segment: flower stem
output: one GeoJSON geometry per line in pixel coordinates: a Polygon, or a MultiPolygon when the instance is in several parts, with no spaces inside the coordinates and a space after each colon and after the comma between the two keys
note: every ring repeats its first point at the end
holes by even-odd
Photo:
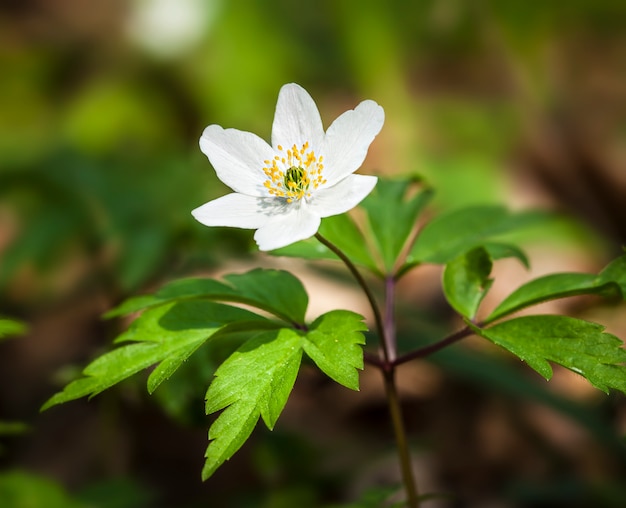
{"type": "MultiPolygon", "coordinates": [[[[369,287],[356,267],[344,252],[324,237],[319,232],[314,235],[320,242],[328,248],[342,260],[363,290],[371,306],[379,335],[384,343],[385,330],[380,310],[378,305],[369,287]]],[[[388,351],[384,346],[383,349],[383,354],[385,362],[389,362],[388,351]]]]}
{"type": "Polygon", "coordinates": [[[316,233],[316,238],[340,258],[351,272],[367,296],[373,312],[380,340],[380,361],[375,363],[380,368],[383,375],[392,423],[400,461],[401,470],[409,508],[419,508],[419,499],[416,484],[412,470],[412,465],[401,408],[395,380],[396,358],[396,341],[394,309],[395,305],[395,277],[390,275],[385,278],[385,318],[383,322],[379,307],[369,287],[356,267],[344,252],[320,234],[316,233]]]}
{"type": "Polygon", "coordinates": [[[388,370],[383,370],[383,374],[390,413],[396,441],[396,446],[398,451],[403,481],[407,497],[407,506],[410,508],[419,508],[419,501],[417,488],[414,476],[412,470],[412,465],[401,408],[395,381],[395,366],[388,370]]]}
{"type": "Polygon", "coordinates": [[[407,497],[407,507],[412,508],[419,508],[418,491],[412,469],[412,465],[401,406],[398,394],[395,374],[396,368],[397,342],[395,320],[395,297],[396,281],[394,275],[388,275],[385,279],[385,313],[384,322],[383,349],[387,351],[386,357],[388,361],[383,363],[382,371],[384,379],[386,392],[401,468],[403,481],[407,497]]]}

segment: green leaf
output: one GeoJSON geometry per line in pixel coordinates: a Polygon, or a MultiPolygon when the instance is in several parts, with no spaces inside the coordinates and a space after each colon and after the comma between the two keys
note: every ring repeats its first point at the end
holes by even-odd
{"type": "Polygon", "coordinates": [[[56,482],[44,477],[17,470],[0,472],[0,498],[4,507],[11,508],[35,508],[39,507],[54,508],[89,508],[87,504],[73,498],[56,482]]]}
{"type": "Polygon", "coordinates": [[[623,255],[610,263],[599,273],[597,283],[599,284],[610,283],[614,283],[618,285],[620,289],[622,298],[626,298],[626,255],[623,255]]]}
{"type": "Polygon", "coordinates": [[[498,260],[512,257],[518,259],[527,269],[531,266],[528,258],[524,251],[517,246],[513,244],[494,242],[483,243],[483,246],[489,254],[492,260],[498,260]]]}
{"type": "Polygon", "coordinates": [[[278,331],[261,333],[247,342],[228,358],[216,371],[215,377],[206,394],[206,410],[207,414],[226,408],[215,421],[209,431],[210,442],[205,455],[206,461],[202,474],[203,480],[209,478],[222,463],[230,458],[246,441],[261,415],[268,428],[272,429],[287,400],[296,378],[302,356],[301,336],[294,330],[284,328],[278,331]]]}
{"type": "Polygon", "coordinates": [[[43,405],[42,411],[57,404],[87,396],[93,396],[148,367],[164,362],[155,369],[149,378],[148,385],[150,393],[165,379],[169,376],[200,346],[228,323],[243,320],[263,323],[265,319],[247,310],[207,301],[173,302],[148,310],[132,323],[129,329],[118,338],[117,342],[132,342],[107,353],[90,363],[83,371],[84,376],[72,382],[61,392],[54,395],[43,405]]]}
{"type": "Polygon", "coordinates": [[[626,392],[626,351],[622,348],[623,342],[613,335],[603,332],[605,327],[598,324],[564,316],[544,315],[518,317],[484,329],[473,328],[478,334],[513,353],[524,361],[546,379],[551,379],[552,369],[549,362],[557,363],[585,377],[594,386],[608,393],[611,388],[626,392]]]}
{"type": "MultiPolygon", "coordinates": [[[[363,235],[348,213],[324,218],[319,229],[320,234],[339,248],[355,263],[366,267],[375,273],[380,273],[376,261],[372,256],[363,235]]],[[[337,260],[337,256],[315,238],[310,238],[270,252],[274,255],[296,257],[308,259],[324,259],[337,260]]]]}
{"type": "Polygon", "coordinates": [[[530,281],[517,289],[501,302],[488,317],[485,322],[488,323],[526,307],[550,300],[584,294],[594,294],[604,296],[613,296],[617,295],[626,298],[626,254],[610,263],[599,275],[580,273],[559,273],[546,275],[530,281]]]}
{"type": "Polygon", "coordinates": [[[447,264],[443,273],[443,288],[446,298],[452,307],[463,316],[470,319],[474,318],[481,302],[492,284],[492,279],[488,279],[492,268],[492,262],[490,256],[484,248],[480,247],[467,252],[447,264]]]}
{"type": "Polygon", "coordinates": [[[426,188],[415,192],[416,179],[408,179],[396,180],[380,179],[374,189],[361,204],[367,213],[369,224],[374,241],[381,255],[386,273],[391,273],[415,225],[418,215],[425,205],[429,202],[433,195],[432,189],[426,188]]]}
{"type": "Polygon", "coordinates": [[[0,420],[0,435],[16,435],[23,434],[30,431],[31,427],[27,424],[23,422],[13,421],[6,421],[0,420]]]}
{"type": "Polygon", "coordinates": [[[363,369],[363,350],[359,346],[365,344],[365,338],[362,332],[367,330],[361,315],[346,310],[337,310],[324,314],[315,320],[304,337],[302,346],[307,354],[325,374],[337,382],[353,390],[359,390],[358,369],[363,369]]]}
{"type": "Polygon", "coordinates": [[[4,318],[0,318],[0,339],[16,335],[21,335],[25,333],[27,329],[26,325],[22,322],[11,319],[4,318]]]}
{"type": "Polygon", "coordinates": [[[513,213],[500,206],[471,206],[442,215],[434,219],[424,227],[418,236],[407,258],[407,264],[427,263],[444,264],[450,262],[458,256],[474,248],[488,243],[492,243],[494,238],[525,228],[546,222],[546,215],[539,212],[531,212],[513,213]]]}
{"type": "Polygon", "coordinates": [[[290,323],[303,324],[308,302],[308,296],[301,282],[297,278],[287,271],[268,269],[255,269],[246,273],[225,275],[223,283],[213,279],[191,278],[174,281],[168,284],[153,295],[145,295],[129,299],[107,313],[105,317],[112,317],[129,314],[147,308],[173,301],[187,299],[207,299],[247,304],[270,313],[290,323]]]}
{"type": "Polygon", "coordinates": [[[339,383],[351,389],[358,390],[358,369],[363,369],[363,353],[359,345],[365,342],[362,332],[366,329],[362,316],[352,312],[338,310],[319,316],[307,332],[288,328],[260,333],[246,342],[217,369],[214,380],[207,392],[206,414],[225,409],[209,429],[210,444],[207,449],[203,478],[207,480],[224,461],[229,459],[245,442],[261,416],[268,428],[272,429],[284,407],[295,381],[304,350],[324,373],[339,383]]]}

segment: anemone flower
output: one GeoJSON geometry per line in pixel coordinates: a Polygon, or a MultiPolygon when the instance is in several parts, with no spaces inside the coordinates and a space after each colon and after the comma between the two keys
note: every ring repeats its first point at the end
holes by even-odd
{"type": "Polygon", "coordinates": [[[339,116],[325,133],[317,106],[308,93],[297,84],[287,84],[282,87],[279,93],[272,129],[272,141],[271,146],[255,134],[234,129],[224,129],[216,124],[206,127],[200,139],[200,147],[214,168],[219,179],[235,191],[200,206],[191,212],[197,221],[205,225],[256,229],[254,237],[260,250],[265,251],[280,248],[315,235],[323,218],[344,213],[354,207],[370,193],[377,181],[377,177],[353,174],[363,163],[369,146],[382,127],[384,120],[384,111],[375,101],[367,100],[339,116]]]}

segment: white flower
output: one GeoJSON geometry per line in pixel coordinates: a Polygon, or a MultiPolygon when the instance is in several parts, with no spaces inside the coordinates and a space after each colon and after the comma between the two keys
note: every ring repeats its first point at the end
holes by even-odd
{"type": "Polygon", "coordinates": [[[354,207],[371,192],[377,181],[377,177],[353,174],[364,161],[369,146],[382,127],[384,120],[384,111],[376,102],[367,100],[338,117],[325,133],[316,104],[307,92],[297,84],[287,84],[280,89],[272,130],[272,146],[252,133],[210,125],[204,131],[200,139],[200,147],[213,166],[219,179],[235,191],[205,204],[192,211],[193,216],[204,225],[257,229],[254,237],[261,251],[273,250],[310,237],[317,232],[322,218],[343,213],[354,207]]]}

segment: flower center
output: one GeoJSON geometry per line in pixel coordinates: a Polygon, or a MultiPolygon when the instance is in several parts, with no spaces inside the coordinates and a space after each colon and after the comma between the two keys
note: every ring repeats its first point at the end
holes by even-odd
{"type": "Polygon", "coordinates": [[[323,164],[323,156],[317,157],[313,150],[309,150],[309,145],[307,141],[299,148],[294,144],[291,149],[284,150],[282,146],[278,144],[277,148],[280,154],[275,156],[273,160],[265,160],[263,170],[268,179],[263,184],[268,190],[269,194],[278,197],[285,198],[288,203],[310,197],[312,189],[316,189],[327,182],[322,176],[323,164]]]}

